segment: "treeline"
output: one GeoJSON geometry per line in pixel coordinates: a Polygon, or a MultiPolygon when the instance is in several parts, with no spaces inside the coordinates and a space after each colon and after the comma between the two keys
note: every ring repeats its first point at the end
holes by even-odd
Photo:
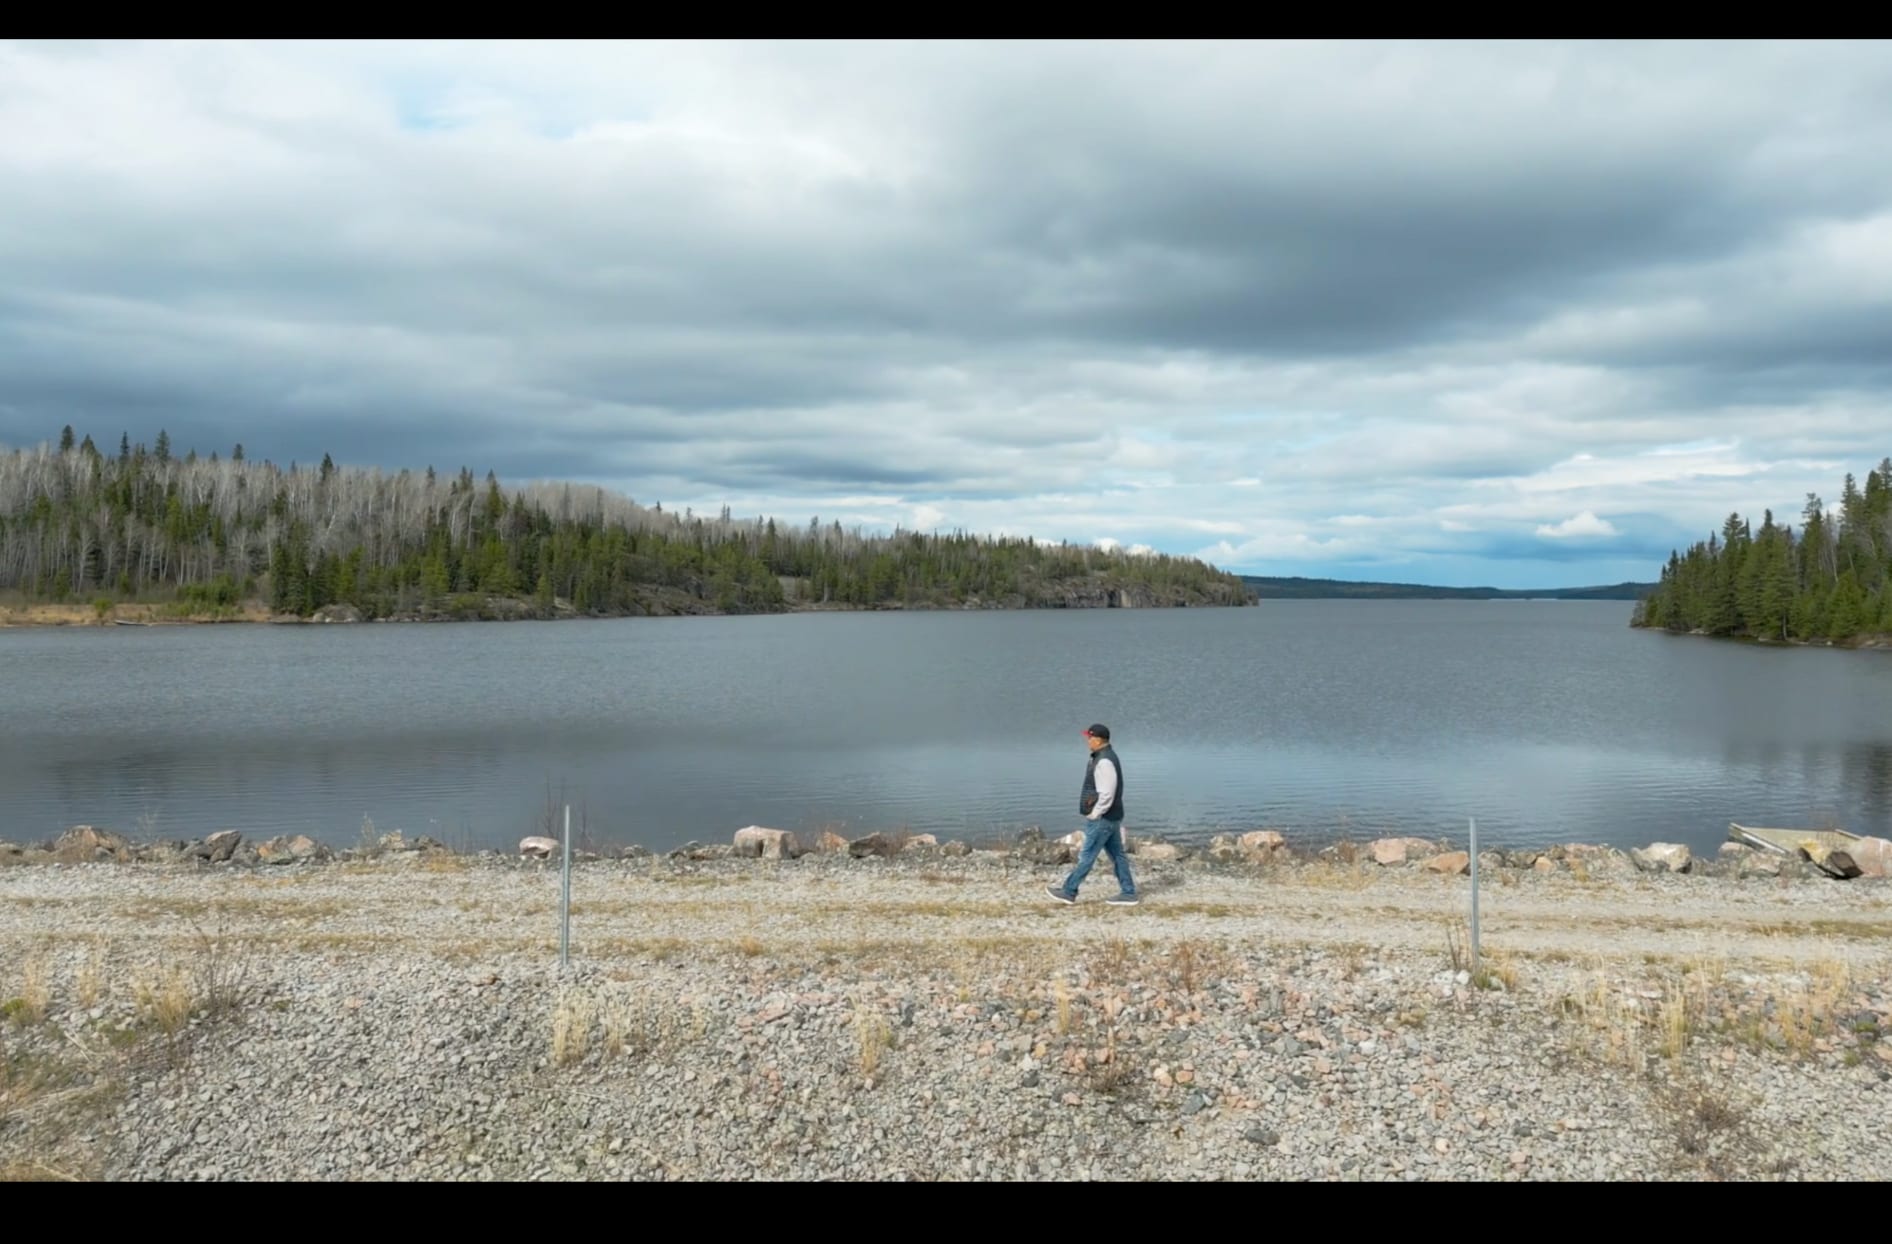
{"type": "Polygon", "coordinates": [[[478,611],[477,598],[523,600],[532,613],[770,612],[799,603],[847,607],[933,607],[975,602],[1015,608],[1095,602],[1102,591],[1165,604],[1252,604],[1239,580],[1195,560],[1008,539],[902,532],[879,538],[816,519],[803,526],[665,511],[589,485],[545,484],[505,489],[490,471],[481,482],[466,468],[451,476],[337,467],[327,455],[318,467],[248,460],[240,443],[226,456],[175,455],[165,433],[149,448],[122,435],[114,454],[67,428],[56,445],[0,453],[0,588],[45,601],[167,598],[213,614],[259,598],[276,611],[304,616],[333,603],[353,606],[368,618],[478,611]]]}
{"type": "Polygon", "coordinates": [[[1720,531],[1682,554],[1672,554],[1655,591],[1640,605],[1631,624],[1679,631],[1760,638],[1845,641],[1892,631],[1892,459],[1885,459],[1867,477],[1863,489],[1847,474],[1837,513],[1829,516],[1826,505],[1817,494],[1808,494],[1798,533],[1766,512],[1758,530],[1737,514],[1731,514],[1720,531]]]}
{"type": "Polygon", "coordinates": [[[1262,599],[1366,599],[1634,601],[1650,593],[1655,584],[1627,582],[1613,585],[1550,589],[1498,589],[1491,587],[1455,588],[1413,584],[1322,579],[1298,577],[1242,576],[1242,580],[1262,599]]]}

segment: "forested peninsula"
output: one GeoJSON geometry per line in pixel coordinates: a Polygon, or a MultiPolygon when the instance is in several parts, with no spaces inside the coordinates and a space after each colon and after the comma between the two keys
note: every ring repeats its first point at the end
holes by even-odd
{"type": "Polygon", "coordinates": [[[1892,636],[1892,461],[1889,457],[1867,474],[1863,488],[1850,473],[1845,478],[1839,505],[1831,510],[1817,494],[1807,494],[1798,532],[1766,511],[1758,528],[1737,513],[1730,514],[1720,530],[1684,553],[1672,553],[1655,590],[1637,607],[1631,625],[1673,631],[1781,642],[1806,642],[1881,646],[1892,636]]]}
{"type": "Polygon", "coordinates": [[[112,453],[67,427],[56,444],[0,451],[0,611],[18,622],[75,620],[447,619],[769,613],[801,609],[1078,608],[1254,605],[1256,599],[1239,578],[1194,559],[1009,538],[903,531],[875,536],[813,518],[805,524],[673,512],[591,485],[548,483],[505,486],[492,474],[377,469],[256,461],[238,444],[225,455],[176,454],[165,433],[149,448],[122,436],[112,453]]]}

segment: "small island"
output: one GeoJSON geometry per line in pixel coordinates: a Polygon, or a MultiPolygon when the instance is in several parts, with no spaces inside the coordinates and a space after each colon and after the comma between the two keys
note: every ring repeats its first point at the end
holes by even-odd
{"type": "Polygon", "coordinates": [[[1682,554],[1673,552],[1656,588],[1637,607],[1630,625],[1679,633],[1742,638],[1765,642],[1867,647],[1892,647],[1892,457],[1868,473],[1863,490],[1850,472],[1845,478],[1839,507],[1832,513],[1817,494],[1807,494],[1799,533],[1766,510],[1759,530],[1737,513],[1731,513],[1719,531],[1682,554]]]}
{"type": "Polygon", "coordinates": [[[596,486],[548,482],[505,489],[490,470],[481,482],[465,467],[455,476],[337,466],[326,454],[316,468],[251,461],[238,443],[227,457],[176,456],[165,433],[149,448],[122,435],[115,457],[66,427],[56,446],[0,452],[0,625],[211,621],[409,621],[780,613],[799,610],[1151,608],[1254,605],[1255,597],[1239,577],[1190,558],[1009,538],[903,531],[877,537],[812,518],[806,525],[663,510],[596,486]]]}

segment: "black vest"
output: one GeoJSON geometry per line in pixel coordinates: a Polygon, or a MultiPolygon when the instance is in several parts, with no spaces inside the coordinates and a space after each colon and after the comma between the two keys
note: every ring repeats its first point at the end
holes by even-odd
{"type": "Polygon", "coordinates": [[[1107,745],[1092,754],[1087,765],[1080,801],[1080,812],[1087,817],[1096,804],[1098,792],[1095,782],[1095,770],[1099,759],[1109,759],[1115,768],[1117,776],[1117,788],[1112,806],[1104,813],[1103,818],[1108,821],[1121,821],[1124,816],[1124,778],[1121,764],[1111,746],[1107,745]]]}

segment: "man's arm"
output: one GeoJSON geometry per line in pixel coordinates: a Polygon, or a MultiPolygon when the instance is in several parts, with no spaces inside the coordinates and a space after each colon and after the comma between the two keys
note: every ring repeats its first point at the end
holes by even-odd
{"type": "Polygon", "coordinates": [[[1097,763],[1094,778],[1098,793],[1097,801],[1088,819],[1093,820],[1101,819],[1114,803],[1117,786],[1117,772],[1114,762],[1106,758],[1097,763]]]}

